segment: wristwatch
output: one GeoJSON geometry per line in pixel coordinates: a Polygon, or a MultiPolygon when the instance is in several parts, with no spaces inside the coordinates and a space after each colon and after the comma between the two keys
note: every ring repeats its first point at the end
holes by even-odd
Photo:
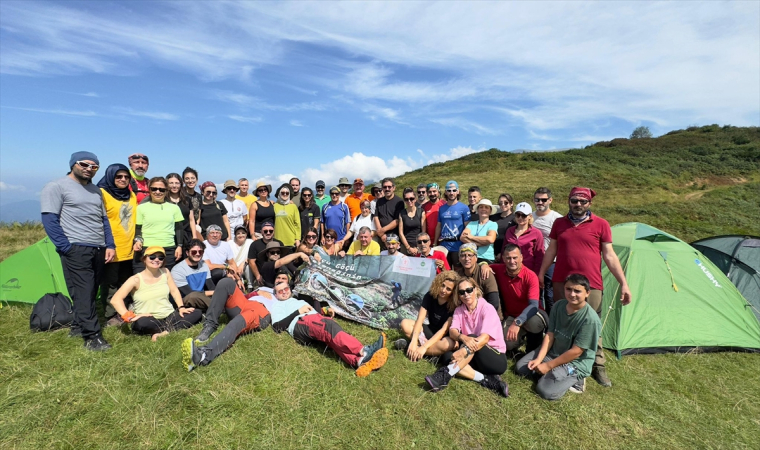
{"type": "Polygon", "coordinates": [[[513,323],[517,326],[520,327],[522,326],[523,322],[521,319],[517,318],[518,319],[515,319],[513,323]]]}

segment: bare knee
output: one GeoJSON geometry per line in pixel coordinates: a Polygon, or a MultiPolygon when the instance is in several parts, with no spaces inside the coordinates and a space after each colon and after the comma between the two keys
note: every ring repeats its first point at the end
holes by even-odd
{"type": "Polygon", "coordinates": [[[410,319],[403,319],[401,322],[399,327],[402,332],[407,338],[411,338],[411,334],[413,330],[414,323],[415,322],[410,319]]]}

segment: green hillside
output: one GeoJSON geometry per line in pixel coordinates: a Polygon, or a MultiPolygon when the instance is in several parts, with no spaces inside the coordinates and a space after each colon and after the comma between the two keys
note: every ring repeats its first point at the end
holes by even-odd
{"type": "Polygon", "coordinates": [[[532,203],[532,194],[538,186],[548,186],[555,195],[554,209],[567,213],[567,194],[571,187],[578,185],[589,186],[598,192],[591,209],[614,224],[633,221],[646,223],[671,233],[689,242],[704,237],[721,234],[760,234],[760,129],[711,125],[673,131],[658,138],[642,139],[614,139],[580,149],[557,152],[528,153],[516,154],[495,149],[470,155],[451,161],[429,165],[396,178],[397,194],[405,187],[434,181],[443,186],[450,178],[459,181],[465,203],[466,189],[476,184],[495,204],[499,194],[506,192],[511,194],[516,202],[525,201],[532,203]]]}

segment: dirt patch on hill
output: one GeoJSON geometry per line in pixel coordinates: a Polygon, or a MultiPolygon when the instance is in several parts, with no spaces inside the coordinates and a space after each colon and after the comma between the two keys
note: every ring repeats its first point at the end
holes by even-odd
{"type": "Polygon", "coordinates": [[[749,181],[743,177],[708,177],[706,178],[697,178],[685,184],[686,187],[699,187],[700,190],[686,194],[684,197],[685,200],[695,200],[701,198],[706,193],[711,191],[717,187],[722,186],[729,186],[746,183],[749,181]]]}

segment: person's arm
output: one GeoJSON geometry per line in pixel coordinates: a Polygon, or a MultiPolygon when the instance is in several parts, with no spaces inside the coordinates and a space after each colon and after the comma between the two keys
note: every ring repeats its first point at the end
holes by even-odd
{"type": "Polygon", "coordinates": [[[292,221],[294,225],[294,231],[296,237],[294,241],[294,246],[296,249],[300,245],[302,233],[302,226],[300,218],[300,212],[297,206],[293,203],[294,208],[291,208],[292,221]]]}
{"type": "Polygon", "coordinates": [[[193,312],[194,308],[185,306],[183,300],[182,296],[174,281],[172,277],[168,275],[167,280],[169,287],[170,294],[174,300],[174,301],[177,306],[180,316],[180,317],[184,317],[185,314],[193,312]]]}
{"type": "Polygon", "coordinates": [[[48,236],[55,246],[58,253],[63,254],[67,253],[71,248],[72,245],[66,237],[60,224],[60,218],[59,214],[51,213],[42,213],[41,219],[45,230],[48,236]]]}
{"type": "Polygon", "coordinates": [[[433,241],[431,244],[431,247],[434,247],[438,245],[441,231],[441,225],[440,221],[436,224],[435,235],[433,241]]]}
{"type": "MultiPolygon", "coordinates": [[[[469,242],[473,243],[480,247],[481,246],[485,246],[493,244],[495,241],[497,236],[497,232],[493,230],[488,231],[486,236],[474,236],[470,234],[468,237],[469,242]]],[[[463,234],[463,238],[465,233],[469,232],[472,229],[467,228],[463,234]]],[[[463,239],[462,242],[466,242],[463,239]]]]}
{"type": "MultiPolygon", "coordinates": [[[[497,290],[483,294],[483,298],[495,308],[498,313],[500,303],[500,299],[498,289],[497,290]]],[[[482,266],[481,269],[482,271],[482,266]]]]}
{"type": "Polygon", "coordinates": [[[209,261],[211,260],[204,260],[204,263],[208,266],[209,270],[220,269],[225,269],[225,266],[220,264],[213,264],[209,261]]]}
{"type": "Polygon", "coordinates": [[[461,234],[459,240],[463,243],[470,243],[471,241],[471,231],[469,228],[465,228],[461,234]]]}
{"type": "Polygon", "coordinates": [[[617,255],[614,250],[611,242],[604,242],[602,245],[602,256],[605,263],[612,274],[621,286],[621,305],[628,305],[631,301],[631,293],[617,255]]]}
{"type": "MultiPolygon", "coordinates": [[[[541,268],[538,274],[538,278],[539,286],[546,289],[551,288],[551,286],[547,287],[544,286],[544,278],[549,268],[554,262],[556,256],[557,250],[557,243],[556,239],[551,239],[549,246],[545,251],[541,268]]],[[[619,261],[618,266],[619,268],[619,261]]]]}
{"type": "Polygon", "coordinates": [[[411,335],[409,345],[406,353],[410,360],[415,361],[421,360],[425,353],[425,349],[419,348],[419,341],[418,337],[422,331],[425,318],[427,317],[427,311],[425,307],[420,307],[417,318],[415,321],[411,335]]]}
{"type": "Polygon", "coordinates": [[[228,234],[228,238],[227,239],[228,241],[234,239],[234,235],[232,233],[228,216],[225,214],[222,215],[223,219],[223,222],[228,234]]]}
{"type": "Polygon", "coordinates": [[[554,342],[554,332],[547,332],[543,340],[539,351],[535,359],[529,361],[528,366],[529,370],[537,371],[543,374],[547,373],[550,369],[546,366],[543,365],[542,361],[546,356],[549,350],[552,346],[554,342]]]}
{"type": "Polygon", "coordinates": [[[256,261],[256,259],[249,259],[248,262],[254,277],[260,285],[262,284],[262,280],[256,261]]]}
{"type": "Polygon", "coordinates": [[[545,374],[557,367],[571,362],[576,359],[580,357],[583,353],[583,349],[574,344],[572,347],[562,354],[548,362],[542,363],[537,366],[535,370],[539,371],[540,373],[545,374]]]}
{"type": "MultiPolygon", "coordinates": [[[[407,250],[407,254],[409,251],[410,247],[404,233],[403,221],[399,215],[398,221],[398,225],[399,237],[401,241],[401,243],[407,250]]],[[[407,210],[405,210],[400,214],[405,214],[407,210]]]]}
{"type": "Polygon", "coordinates": [[[189,285],[183,285],[185,286],[178,287],[178,289],[183,298],[192,293],[193,292],[189,285]]]}
{"type": "Polygon", "coordinates": [[[378,216],[375,216],[373,222],[374,220],[377,235],[383,243],[384,241],[385,243],[385,233],[383,230],[382,226],[380,225],[379,218],[378,216]]]}
{"type": "Polygon", "coordinates": [[[234,259],[235,258],[231,258],[226,261],[228,268],[228,270],[232,270],[233,272],[238,273],[239,268],[238,267],[234,259]]]}
{"type": "Polygon", "coordinates": [[[214,281],[212,280],[210,276],[205,280],[204,289],[205,289],[204,294],[209,297],[213,296],[214,291],[216,287],[214,281]]]}
{"type": "Polygon", "coordinates": [[[176,246],[174,254],[175,258],[175,261],[179,261],[182,255],[182,247],[184,243],[184,229],[183,225],[181,221],[175,222],[174,235],[176,246]]]}
{"type": "Polygon", "coordinates": [[[510,326],[507,331],[507,341],[517,341],[519,331],[521,327],[516,325],[516,321],[518,320],[524,325],[527,320],[531,318],[537,313],[539,305],[538,299],[530,299],[529,303],[515,320],[510,326]]]}
{"type": "Polygon", "coordinates": [[[439,330],[420,348],[423,355],[432,347],[435,345],[447,334],[452,321],[452,317],[450,317],[439,330]]]}
{"type": "Polygon", "coordinates": [[[256,201],[254,201],[249,208],[248,218],[249,216],[248,228],[251,238],[254,242],[257,239],[255,235],[255,225],[257,209],[257,205],[258,205],[256,201]]]}
{"type": "Polygon", "coordinates": [[[116,247],[113,236],[111,227],[110,222],[107,216],[102,216],[103,224],[106,250],[112,250],[111,258],[108,258],[108,251],[106,253],[106,263],[111,261],[115,255],[115,251],[116,247]]]}
{"type": "Polygon", "coordinates": [[[137,315],[133,312],[127,309],[124,303],[124,299],[135,291],[139,286],[139,275],[133,275],[120,287],[111,299],[111,304],[114,308],[117,314],[126,322],[133,322],[143,317],[151,317],[151,314],[139,314],[137,315]]]}
{"type": "Polygon", "coordinates": [[[137,252],[142,250],[143,246],[142,229],[142,225],[140,224],[136,224],[135,234],[133,247],[133,251],[137,252]]]}
{"type": "Polygon", "coordinates": [[[309,256],[304,253],[300,252],[296,252],[276,260],[274,265],[276,270],[284,265],[295,261],[300,258],[305,262],[309,262],[309,256]]]}

